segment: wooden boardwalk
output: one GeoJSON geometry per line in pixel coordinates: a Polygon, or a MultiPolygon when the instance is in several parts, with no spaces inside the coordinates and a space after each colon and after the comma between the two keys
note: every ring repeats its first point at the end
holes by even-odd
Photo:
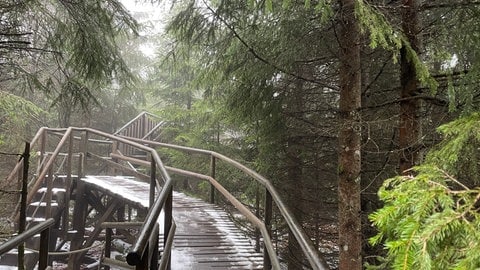
{"type": "Polygon", "coordinates": [[[233,223],[224,211],[217,206],[205,202],[199,199],[192,198],[180,193],[174,193],[173,202],[174,214],[174,218],[177,225],[177,231],[174,242],[174,247],[172,261],[172,269],[263,269],[263,255],[254,251],[253,244],[233,223]]]}
{"type": "MultiPolygon", "coordinates": [[[[245,236],[241,230],[230,220],[228,216],[220,207],[174,191],[173,198],[173,215],[177,228],[175,235],[172,254],[172,263],[171,267],[173,270],[194,269],[263,269],[263,255],[254,251],[254,243],[245,236]]],[[[146,207],[148,204],[149,184],[137,181],[130,177],[94,176],[88,176],[81,180],[90,188],[99,190],[134,205],[146,207]]]]}

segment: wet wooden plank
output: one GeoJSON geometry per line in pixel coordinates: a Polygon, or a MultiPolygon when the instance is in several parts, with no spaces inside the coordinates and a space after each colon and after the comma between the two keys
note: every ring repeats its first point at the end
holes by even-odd
{"type": "Polygon", "coordinates": [[[97,189],[109,195],[123,200],[130,204],[140,208],[149,207],[149,192],[150,186],[148,183],[142,182],[136,180],[132,177],[120,176],[87,176],[79,180],[85,183],[87,187],[97,189]]]}
{"type": "MultiPolygon", "coordinates": [[[[254,242],[247,238],[241,230],[237,228],[226,213],[219,207],[181,193],[174,192],[173,199],[173,213],[177,228],[172,250],[172,270],[196,269],[263,269],[263,255],[254,251],[254,242]]],[[[130,177],[94,176],[88,176],[82,180],[91,188],[96,188],[103,192],[121,199],[131,204],[141,207],[148,207],[149,184],[137,181],[130,177]]]]}
{"type": "Polygon", "coordinates": [[[256,253],[254,249],[254,243],[244,235],[242,231],[237,228],[222,209],[216,206],[195,198],[192,198],[180,193],[174,193],[174,215],[177,226],[177,237],[174,241],[174,248],[172,256],[172,269],[263,269],[263,258],[262,254],[256,253]],[[182,259],[183,267],[177,267],[175,263],[177,259],[182,259]]]}

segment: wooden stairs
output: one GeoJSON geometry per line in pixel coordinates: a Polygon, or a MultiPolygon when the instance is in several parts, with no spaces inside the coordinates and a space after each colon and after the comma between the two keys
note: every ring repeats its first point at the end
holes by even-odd
{"type": "MultiPolygon", "coordinates": [[[[35,195],[31,203],[27,205],[26,214],[26,229],[28,229],[39,223],[44,221],[51,217],[55,218],[56,222],[54,227],[51,232],[50,243],[51,250],[55,250],[57,245],[56,239],[60,236],[59,228],[62,221],[64,210],[66,205],[65,200],[68,199],[70,194],[67,197],[67,180],[65,176],[54,176],[52,177],[47,177],[48,183],[44,183],[44,186],[39,189],[35,195]]],[[[25,269],[30,270],[34,269],[38,260],[38,251],[40,244],[40,234],[36,235],[25,243],[25,269]]],[[[14,249],[0,257],[0,267],[11,266],[13,270],[16,268],[18,261],[17,256],[18,250],[14,249]]]]}

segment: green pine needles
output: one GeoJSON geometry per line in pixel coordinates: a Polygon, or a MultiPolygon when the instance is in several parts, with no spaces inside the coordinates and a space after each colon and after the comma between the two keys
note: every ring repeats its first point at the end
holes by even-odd
{"type": "Polygon", "coordinates": [[[393,61],[397,63],[401,49],[403,46],[407,53],[407,60],[414,64],[416,75],[421,84],[431,89],[432,93],[437,91],[438,85],[436,81],[431,75],[426,64],[424,64],[403,33],[392,25],[382,13],[372,6],[367,1],[357,0],[355,8],[355,15],[359,21],[362,32],[368,35],[370,42],[369,47],[374,48],[379,47],[391,52],[393,57],[393,61]]]}
{"type": "Polygon", "coordinates": [[[447,173],[437,167],[428,165],[415,168],[418,174],[414,177],[402,176],[387,180],[379,192],[379,196],[385,204],[383,208],[372,214],[370,218],[380,231],[376,236],[370,239],[370,243],[376,245],[384,241],[384,247],[388,250],[386,264],[393,269],[475,269],[480,267],[480,217],[476,205],[480,197],[480,189],[469,189],[460,183],[447,173]]]}
{"type": "MultiPolygon", "coordinates": [[[[380,232],[369,240],[372,245],[382,244],[387,251],[385,258],[380,258],[381,264],[376,266],[367,266],[371,269],[480,269],[480,188],[475,186],[476,182],[465,178],[466,173],[458,173],[458,156],[467,149],[473,148],[478,150],[480,134],[478,130],[480,119],[480,114],[475,113],[443,126],[439,129],[446,137],[445,141],[436,149],[430,153],[425,164],[414,169],[415,176],[400,176],[386,180],[379,192],[379,197],[384,203],[384,207],[370,215],[370,219],[380,232]]],[[[479,162],[475,156],[469,160],[473,163],[479,162]]]]}

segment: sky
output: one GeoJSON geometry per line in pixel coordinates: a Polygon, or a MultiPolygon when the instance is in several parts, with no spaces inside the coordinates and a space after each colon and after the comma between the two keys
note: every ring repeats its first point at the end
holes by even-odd
{"type": "Polygon", "coordinates": [[[134,12],[141,12],[152,11],[152,8],[159,6],[163,6],[165,4],[153,4],[149,1],[143,0],[145,1],[131,0],[120,0],[125,7],[129,10],[133,11],[134,12]]]}
{"type": "MultiPolygon", "coordinates": [[[[147,26],[141,30],[140,33],[141,36],[147,36],[159,34],[163,33],[165,23],[165,19],[167,16],[169,8],[169,1],[158,1],[162,3],[156,3],[152,4],[150,1],[142,0],[144,1],[132,0],[119,0],[130,12],[135,19],[141,24],[147,26]]],[[[140,46],[140,50],[148,57],[155,57],[155,49],[154,45],[149,43],[145,43],[144,45],[140,46]]]]}

